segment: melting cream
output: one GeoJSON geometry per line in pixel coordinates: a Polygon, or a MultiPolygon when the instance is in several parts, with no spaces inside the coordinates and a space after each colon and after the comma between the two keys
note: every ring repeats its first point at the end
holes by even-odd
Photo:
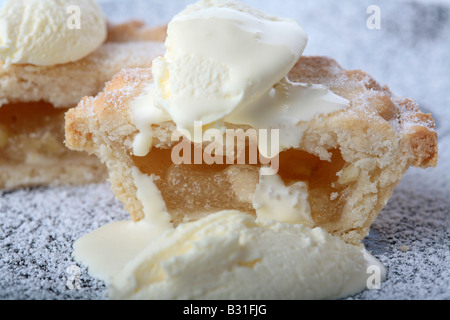
{"type": "Polygon", "coordinates": [[[326,115],[341,110],[349,105],[349,101],[335,94],[323,85],[299,83],[293,83],[286,78],[278,83],[261,98],[245,108],[231,114],[225,118],[226,122],[236,124],[249,125],[256,129],[279,129],[279,152],[290,148],[294,148],[298,147],[302,138],[307,122],[311,121],[316,115],[326,115]]]}
{"type": "Polygon", "coordinates": [[[120,221],[110,223],[84,236],[76,241],[73,246],[73,256],[75,260],[81,262],[88,267],[90,275],[103,281],[108,282],[112,276],[116,274],[125,267],[128,262],[133,260],[143,249],[147,247],[152,240],[163,234],[166,229],[156,227],[145,220],[138,222],[134,222],[130,220],[120,221]]]}
{"type": "Polygon", "coordinates": [[[133,166],[132,174],[137,191],[137,198],[142,204],[144,215],[144,219],[149,223],[160,228],[167,229],[172,227],[171,218],[166,208],[166,205],[159,190],[153,180],[158,178],[153,175],[148,175],[144,174],[137,168],[133,166]]]}
{"type": "Polygon", "coordinates": [[[154,102],[155,94],[153,89],[154,85],[153,82],[145,86],[142,94],[140,95],[130,103],[130,108],[132,112],[135,125],[139,131],[133,142],[133,152],[135,156],[146,156],[152,147],[153,137],[153,131],[151,125],[160,123],[171,120],[170,116],[163,110],[156,107],[154,102]]]}
{"type": "Polygon", "coordinates": [[[322,85],[295,83],[288,81],[286,76],[300,57],[307,43],[307,35],[296,21],[267,15],[235,1],[200,1],[174,17],[168,26],[165,56],[153,59],[152,66],[154,84],[146,86],[141,96],[131,103],[131,107],[139,133],[134,140],[133,149],[135,156],[145,156],[152,147],[152,125],[167,121],[174,121],[178,129],[190,131],[193,142],[198,142],[194,133],[194,124],[200,122],[204,128],[212,127],[223,128],[224,123],[250,125],[257,129],[280,129],[280,152],[285,149],[298,146],[305,128],[304,124],[320,114],[328,114],[348,106],[348,101],[338,96],[322,85]]]}
{"type": "Polygon", "coordinates": [[[224,211],[212,214],[198,221],[186,223],[170,230],[152,229],[148,222],[128,222],[114,223],[101,228],[86,236],[76,242],[74,256],[88,267],[91,274],[107,282],[110,298],[118,299],[318,299],[341,298],[364,290],[369,285],[377,285],[386,278],[386,271],[379,261],[361,247],[348,244],[319,228],[311,228],[301,224],[288,224],[262,218],[257,219],[247,214],[235,211],[224,211]],[[273,283],[268,287],[267,282],[273,283]]]}
{"type": "Polygon", "coordinates": [[[306,183],[302,182],[297,182],[289,186],[286,186],[279,175],[261,175],[255,192],[252,199],[253,206],[256,211],[257,217],[294,224],[299,223],[310,226],[314,226],[314,222],[311,215],[311,209],[308,200],[308,187],[306,183]]]}
{"type": "Polygon", "coordinates": [[[118,272],[154,239],[161,235],[166,231],[173,229],[169,214],[164,201],[159,190],[154,183],[155,176],[142,173],[134,166],[132,173],[137,190],[137,196],[143,207],[144,214],[144,218],[138,222],[128,221],[119,221],[108,224],[77,240],[74,244],[74,251],[73,255],[77,261],[81,261],[89,267],[89,274],[104,281],[108,281],[112,276],[118,272]]]}
{"type": "Polygon", "coordinates": [[[277,18],[255,13],[245,6],[240,6],[231,8],[223,5],[209,6],[205,2],[201,2],[174,17],[168,26],[168,36],[166,42],[167,51],[164,57],[159,57],[153,61],[153,72],[156,86],[157,98],[156,102],[169,113],[178,127],[192,131],[193,121],[201,121],[205,125],[222,119],[236,109],[242,107],[264,95],[271,87],[285,76],[298,60],[307,43],[307,35],[295,20],[277,18]]]}

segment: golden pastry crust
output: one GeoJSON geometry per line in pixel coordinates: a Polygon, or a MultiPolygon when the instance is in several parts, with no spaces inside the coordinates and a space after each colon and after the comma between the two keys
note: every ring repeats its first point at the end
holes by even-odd
{"type": "Polygon", "coordinates": [[[131,21],[121,24],[116,25],[108,24],[108,33],[106,42],[119,42],[142,41],[151,41],[164,42],[167,36],[167,25],[163,25],[158,27],[148,28],[143,21],[136,20],[131,20],[131,21]]]}
{"type": "Polygon", "coordinates": [[[4,70],[0,61],[0,189],[11,189],[28,186],[94,183],[106,181],[107,175],[106,169],[96,157],[71,151],[64,146],[64,113],[71,107],[75,107],[84,96],[95,95],[103,89],[106,83],[123,68],[146,67],[157,56],[164,53],[165,26],[154,28],[147,28],[142,22],[133,21],[119,25],[108,25],[108,39],[103,45],[90,55],[76,62],[46,67],[30,65],[14,65],[4,70]]]}
{"type": "MultiPolygon", "coordinates": [[[[334,60],[324,57],[302,57],[287,76],[294,82],[324,84],[334,92],[350,101],[349,108],[326,115],[317,115],[308,125],[299,147],[280,155],[280,173],[285,175],[284,180],[306,180],[310,187],[309,199],[315,224],[351,243],[357,244],[368,234],[370,226],[391,196],[394,189],[410,166],[425,168],[435,166],[438,158],[437,138],[432,117],[422,113],[416,103],[411,99],[395,97],[387,87],[383,87],[367,74],[359,70],[348,71],[341,68],[334,60]]],[[[97,97],[85,97],[77,107],[66,113],[66,144],[70,149],[87,151],[98,156],[108,167],[112,189],[135,221],[143,218],[143,208],[137,197],[131,169],[136,166],[143,171],[152,171],[151,165],[160,166],[158,159],[149,165],[153,151],[172,148],[171,133],[175,128],[172,122],[153,126],[154,132],[153,149],[146,158],[132,157],[132,142],[138,131],[133,122],[129,102],[141,94],[144,86],[151,81],[151,69],[128,69],[118,74],[97,97]]],[[[168,208],[175,224],[185,221],[186,217],[175,210],[168,208]]],[[[194,214],[188,219],[195,219],[202,216],[194,214]]]]}

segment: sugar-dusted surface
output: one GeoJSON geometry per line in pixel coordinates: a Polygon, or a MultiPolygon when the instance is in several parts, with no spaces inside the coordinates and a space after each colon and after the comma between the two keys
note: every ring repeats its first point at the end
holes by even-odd
{"type": "MultiPolygon", "coordinates": [[[[450,225],[449,220],[450,204],[450,99],[447,91],[450,86],[448,52],[450,45],[446,37],[450,30],[450,6],[437,0],[426,6],[423,2],[400,1],[359,1],[355,0],[331,1],[303,1],[301,7],[298,1],[253,1],[245,2],[270,12],[298,19],[309,35],[310,40],[305,55],[325,55],[335,58],[345,69],[361,69],[369,73],[382,84],[386,83],[396,95],[415,98],[423,110],[432,113],[437,121],[441,156],[437,169],[411,169],[396,190],[391,200],[375,222],[365,242],[367,249],[380,259],[388,269],[388,278],[379,290],[368,290],[351,298],[360,299],[450,299],[450,225]],[[381,30],[369,30],[366,26],[367,6],[377,4],[381,10],[381,30]]],[[[43,188],[0,193],[0,299],[106,299],[106,289],[102,283],[88,276],[85,269],[81,268],[81,289],[69,289],[65,284],[70,277],[67,268],[75,264],[71,257],[72,245],[77,238],[108,222],[128,218],[119,202],[115,200],[107,184],[83,187],[43,188]]],[[[166,22],[190,1],[153,1],[137,0],[127,1],[99,0],[106,14],[112,21],[122,21],[136,16],[155,26],[166,22]]]]}

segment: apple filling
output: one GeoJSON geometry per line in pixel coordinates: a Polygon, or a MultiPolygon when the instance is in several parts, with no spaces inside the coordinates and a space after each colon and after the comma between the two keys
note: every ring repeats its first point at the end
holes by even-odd
{"type": "MultiPolygon", "coordinates": [[[[133,164],[144,174],[153,175],[154,182],[160,191],[168,210],[176,224],[182,222],[198,219],[210,213],[221,210],[238,210],[254,214],[255,210],[253,206],[252,199],[259,181],[259,171],[261,163],[251,165],[245,164],[174,164],[172,160],[172,149],[163,149],[153,148],[146,157],[140,157],[132,156],[133,164]]],[[[330,161],[321,160],[316,156],[301,150],[290,149],[279,153],[279,169],[278,173],[287,187],[301,180],[308,185],[308,199],[311,209],[311,215],[314,221],[318,225],[339,220],[346,196],[351,190],[352,185],[357,179],[358,173],[352,172],[351,165],[344,161],[338,149],[330,150],[332,156],[330,161]]]]}
{"type": "Polygon", "coordinates": [[[64,113],[68,110],[54,108],[51,104],[40,102],[26,103],[8,104],[0,107],[0,162],[14,162],[19,163],[35,161],[37,156],[59,156],[70,151],[64,147],[64,113]]]}

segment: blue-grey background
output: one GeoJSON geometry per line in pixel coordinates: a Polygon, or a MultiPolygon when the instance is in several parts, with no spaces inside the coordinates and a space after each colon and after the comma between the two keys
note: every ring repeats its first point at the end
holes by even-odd
{"type": "MultiPolygon", "coordinates": [[[[416,99],[424,111],[432,113],[436,120],[439,137],[440,159],[437,169],[410,169],[391,199],[372,227],[371,233],[365,240],[366,248],[380,259],[388,270],[388,277],[379,290],[367,290],[349,299],[450,299],[450,293],[450,188],[449,184],[450,172],[450,60],[450,5],[450,1],[328,0],[280,1],[272,0],[242,1],[270,13],[297,19],[310,36],[305,55],[322,55],[334,58],[346,69],[362,69],[376,78],[380,83],[388,85],[395,94],[416,99]],[[367,15],[366,10],[369,5],[378,5],[381,11],[381,29],[369,30],[366,25],[367,15]]],[[[81,268],[81,289],[70,289],[65,285],[68,278],[67,267],[75,264],[71,257],[72,245],[77,238],[111,221],[129,218],[120,203],[115,199],[107,184],[80,187],[38,188],[0,193],[0,299],[107,299],[105,287],[102,283],[88,276],[85,269],[81,268]]],[[[168,23],[172,16],[194,1],[180,0],[167,1],[149,0],[99,0],[100,4],[109,20],[119,22],[137,18],[152,26],[168,23]]]]}

